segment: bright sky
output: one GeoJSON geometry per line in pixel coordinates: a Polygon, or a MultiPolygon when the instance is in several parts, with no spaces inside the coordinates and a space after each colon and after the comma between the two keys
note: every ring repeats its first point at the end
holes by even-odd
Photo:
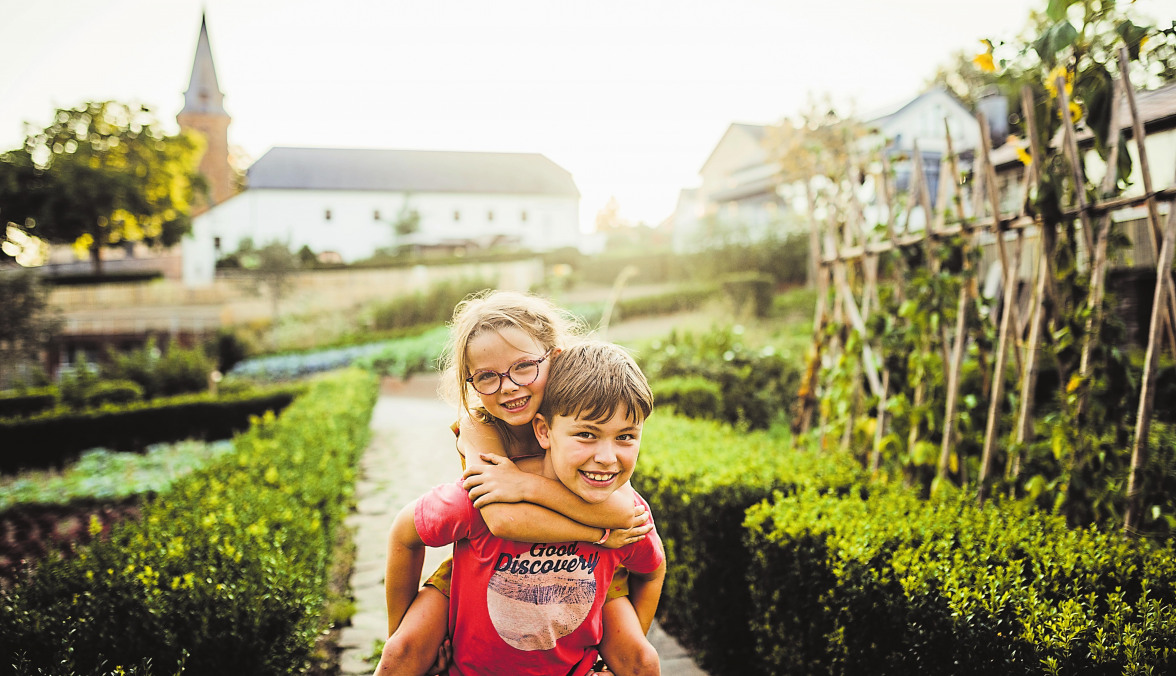
{"type": "MultiPolygon", "coordinates": [[[[228,140],[255,160],[274,145],[540,152],[571,172],[582,194],[582,228],[591,229],[597,211],[614,195],[624,219],[657,224],[672,212],[680,189],[698,184],[698,171],[730,122],[771,123],[800,111],[810,94],[829,94],[861,111],[903,102],[918,93],[939,64],[957,50],[979,51],[982,37],[1011,38],[1025,25],[1031,8],[1043,8],[1046,0],[823,0],[816,2],[763,0],[63,0],[0,0],[4,37],[0,59],[0,151],[20,146],[26,120],[44,128],[56,107],[71,107],[87,100],[139,101],[152,107],[166,131],[173,132],[191,70],[202,11],[206,12],[218,78],[232,122],[228,140]]],[[[1170,0],[1138,0],[1136,7],[1155,18],[1176,19],[1170,0]]]]}

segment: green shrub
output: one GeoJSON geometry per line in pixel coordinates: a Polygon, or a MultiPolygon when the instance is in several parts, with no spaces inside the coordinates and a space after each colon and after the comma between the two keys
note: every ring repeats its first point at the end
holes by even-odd
{"type": "Polygon", "coordinates": [[[396,298],[373,309],[371,323],[374,330],[381,331],[443,323],[452,319],[455,305],[470,294],[492,287],[492,283],[479,278],[440,282],[425,291],[396,298]]]}
{"type": "Polygon", "coordinates": [[[123,404],[142,399],[144,394],[142,387],[133,381],[127,380],[104,380],[95,384],[85,392],[84,403],[86,407],[98,407],[108,404],[123,404]]]}
{"type": "Polygon", "coordinates": [[[717,328],[702,335],[673,332],[666,340],[654,342],[638,361],[652,382],[672,378],[701,378],[716,385],[722,395],[717,419],[755,429],[765,429],[782,418],[792,406],[800,380],[802,361],[768,346],[756,350],[744,343],[740,328],[717,328]]]}
{"type": "Polygon", "coordinates": [[[74,556],[49,560],[26,582],[0,592],[0,674],[13,674],[19,661],[22,673],[63,673],[91,673],[150,662],[157,671],[203,674],[283,675],[303,672],[321,631],[332,542],[350,504],[358,459],[370,434],[368,424],[377,389],[374,376],[351,370],[320,380],[279,418],[268,414],[235,440],[235,452],[180,480],[166,493],[144,504],[140,520],[114,527],[110,538],[79,550],[74,556]]]}
{"type": "Polygon", "coordinates": [[[254,348],[240,333],[229,328],[220,328],[212,340],[208,352],[216,356],[216,369],[226,375],[235,365],[248,357],[254,352],[254,348]]]}
{"type": "Polygon", "coordinates": [[[152,337],[140,348],[124,353],[111,351],[108,355],[108,362],[100,369],[104,378],[116,380],[132,380],[140,385],[146,398],[175,395],[205,390],[208,385],[208,374],[216,368],[214,360],[206,354],[202,348],[183,348],[173,341],[161,353],[152,337]]]}
{"type": "Polygon", "coordinates": [[[191,438],[207,440],[227,438],[248,428],[250,417],[284,409],[305,388],[299,384],[250,389],[239,393],[215,397],[207,393],[133,402],[119,406],[109,405],[83,410],[54,409],[34,416],[14,419],[0,419],[0,438],[5,439],[0,451],[0,473],[27,468],[40,468],[63,465],[85,449],[99,447],[128,451],[140,450],[151,444],[191,438]]]}
{"type": "Polygon", "coordinates": [[[707,379],[696,376],[682,376],[652,381],[651,385],[658,407],[669,406],[676,413],[686,417],[700,419],[718,419],[720,415],[722,395],[719,385],[707,379]]]}
{"type": "Polygon", "coordinates": [[[81,409],[86,406],[86,394],[101,381],[96,366],[83,359],[70,369],[61,371],[59,375],[58,389],[60,403],[68,408],[81,409]]]}
{"type": "Polygon", "coordinates": [[[1176,666],[1176,550],[1143,541],[1130,541],[1117,532],[1068,528],[1064,520],[1011,502],[976,508],[973,496],[961,493],[926,502],[909,491],[881,488],[865,499],[860,495],[836,496],[813,491],[777,496],[748,511],[746,546],[755,553],[748,575],[754,611],[752,630],[764,673],[945,674],[1134,673],[1171,673],[1176,666]]]}
{"type": "Polygon", "coordinates": [[[783,450],[789,445],[783,431],[738,432],[717,422],[692,420],[659,412],[648,420],[643,431],[641,460],[632,480],[635,487],[649,502],[667,553],[667,575],[660,608],[664,626],[690,648],[708,673],[755,673],[754,644],[749,630],[751,601],[744,576],[752,557],[742,540],[742,525],[746,509],[779,491],[787,493],[805,486],[844,490],[862,479],[860,467],[847,456],[783,450]]]}
{"type": "Polygon", "coordinates": [[[752,317],[762,318],[768,316],[773,303],[775,280],[769,275],[758,272],[745,272],[725,275],[721,280],[721,288],[736,313],[750,313],[752,317]]]}
{"type": "Polygon", "coordinates": [[[33,414],[53,407],[58,403],[59,393],[56,387],[51,386],[21,391],[10,391],[0,392],[0,418],[21,416],[33,414]]]}
{"type": "Polygon", "coordinates": [[[352,362],[356,366],[380,375],[404,379],[414,374],[426,372],[434,369],[446,343],[448,332],[447,327],[439,327],[418,336],[396,340],[377,352],[363,355],[352,362]]]}

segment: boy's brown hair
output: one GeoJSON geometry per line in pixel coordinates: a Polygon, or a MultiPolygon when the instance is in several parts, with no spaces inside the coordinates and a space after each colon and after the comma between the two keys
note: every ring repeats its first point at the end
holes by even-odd
{"type": "Polygon", "coordinates": [[[623,407],[627,418],[634,423],[639,423],[649,416],[653,408],[653,395],[645,375],[627,351],[614,344],[601,341],[584,341],[571,346],[562,351],[551,367],[539,413],[549,420],[554,416],[574,417],[594,421],[606,421],[623,407]]]}

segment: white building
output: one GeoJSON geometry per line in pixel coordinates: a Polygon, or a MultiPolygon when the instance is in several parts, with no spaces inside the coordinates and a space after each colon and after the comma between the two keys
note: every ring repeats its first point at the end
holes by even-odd
{"type": "Polygon", "coordinates": [[[395,150],[308,148],[272,148],[248,170],[248,189],[195,218],[192,231],[183,244],[183,278],[189,286],[211,283],[217,258],[236,251],[247,238],[258,248],[276,240],[295,250],[308,246],[313,252],[349,262],[369,257],[380,249],[403,246],[468,250],[508,244],[536,251],[579,246],[579,193],[569,173],[542,155],[530,154],[395,150]],[[412,211],[420,217],[413,233],[398,235],[395,225],[412,211]]]}
{"type": "Polygon", "coordinates": [[[192,230],[182,243],[182,278],[188,286],[208,285],[214,280],[216,259],[236,251],[246,239],[259,248],[277,240],[297,251],[305,246],[324,259],[349,262],[370,257],[381,249],[404,247],[461,251],[507,245],[538,251],[580,246],[579,195],[571,174],[541,154],[326,148],[273,147],[248,169],[245,191],[231,196],[227,133],[230,122],[216,76],[206,23],[202,21],[185,108],[178,117],[181,127],[204,134],[209,147],[200,167],[211,187],[211,208],[194,217],[192,230]],[[410,232],[398,232],[397,225],[413,212],[420,218],[410,232]]]}

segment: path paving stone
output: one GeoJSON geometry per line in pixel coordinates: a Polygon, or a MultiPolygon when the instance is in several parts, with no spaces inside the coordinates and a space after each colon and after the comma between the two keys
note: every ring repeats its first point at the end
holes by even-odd
{"type": "MultiPolygon", "coordinates": [[[[436,397],[437,377],[413,377],[406,384],[386,379],[373,413],[371,441],[361,461],[361,475],[357,485],[357,509],[346,522],[353,529],[358,558],[350,581],[357,608],[350,627],[344,628],[341,637],[341,673],[345,676],[372,674],[366,659],[386,637],[387,625],[383,583],[388,528],[401,508],[433,486],[456,479],[461,469],[450,427],[455,409],[436,397]]],[[[662,673],[675,676],[707,676],[693,662],[685,651],[655,623],[649,637],[661,657],[662,673]]],[[[429,549],[422,574],[426,578],[449,554],[448,550],[429,549]]]]}

